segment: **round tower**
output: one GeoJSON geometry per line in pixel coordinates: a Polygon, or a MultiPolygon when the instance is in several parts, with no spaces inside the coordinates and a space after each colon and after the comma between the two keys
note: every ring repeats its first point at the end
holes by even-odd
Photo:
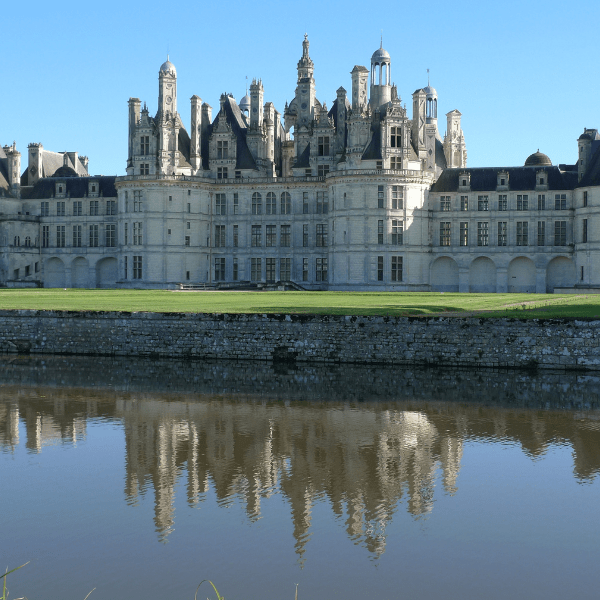
{"type": "Polygon", "coordinates": [[[387,104],[391,101],[391,93],[392,89],[391,82],[391,59],[389,54],[381,45],[379,49],[374,52],[371,59],[371,76],[370,103],[373,110],[377,109],[387,104]]]}
{"type": "Polygon", "coordinates": [[[430,86],[428,81],[428,86],[423,89],[426,94],[426,124],[433,124],[437,125],[437,105],[438,99],[437,92],[434,88],[430,86]]]}

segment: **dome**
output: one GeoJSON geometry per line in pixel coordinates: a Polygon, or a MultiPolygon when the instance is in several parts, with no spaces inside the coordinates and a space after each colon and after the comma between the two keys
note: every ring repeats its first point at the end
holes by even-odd
{"type": "Polygon", "coordinates": [[[372,63],[390,62],[390,56],[388,52],[381,47],[373,53],[371,60],[372,63]]]}
{"type": "Polygon", "coordinates": [[[582,133],[578,139],[579,140],[592,140],[592,138],[589,134],[585,133],[582,133]]]}
{"type": "Polygon", "coordinates": [[[251,102],[250,98],[247,94],[240,100],[239,107],[242,112],[250,110],[251,102]]]}
{"type": "Polygon", "coordinates": [[[546,155],[542,153],[539,150],[535,153],[530,155],[525,162],[525,166],[551,166],[552,164],[550,158],[546,155]]]}
{"type": "Polygon", "coordinates": [[[437,93],[436,89],[428,85],[422,90],[429,96],[433,96],[437,97],[437,93]]]}
{"type": "Polygon", "coordinates": [[[70,177],[79,177],[79,176],[73,168],[67,166],[63,166],[56,170],[52,176],[56,178],[59,177],[65,178],[70,177]]]}
{"type": "Polygon", "coordinates": [[[168,60],[162,64],[160,68],[160,72],[163,73],[169,73],[175,76],[177,75],[176,70],[174,65],[168,60]]]}

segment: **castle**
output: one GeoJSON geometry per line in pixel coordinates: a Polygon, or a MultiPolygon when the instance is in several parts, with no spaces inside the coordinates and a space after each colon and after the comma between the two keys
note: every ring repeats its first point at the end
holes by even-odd
{"type": "Polygon", "coordinates": [[[317,99],[313,64],[305,35],[294,97],[281,114],[265,99],[262,82],[256,79],[239,103],[229,94],[223,94],[214,119],[212,106],[192,96],[189,134],[178,111],[177,70],[168,59],[159,69],[158,108],[154,116],[138,98],[130,98],[126,175],[121,177],[90,177],[87,158],[68,152],[57,154],[30,143],[28,168],[21,175],[20,156],[15,144],[0,149],[0,286],[161,288],[185,285],[226,287],[284,285],[305,289],[492,292],[535,292],[600,287],[598,208],[600,204],[600,134],[587,128],[579,138],[575,165],[555,165],[538,150],[520,167],[469,169],[460,111],[448,111],[445,136],[438,130],[438,95],[430,85],[413,92],[411,119],[391,78],[391,56],[381,47],[372,54],[370,68],[353,66],[350,95],[340,86],[330,107],[317,99]]]}

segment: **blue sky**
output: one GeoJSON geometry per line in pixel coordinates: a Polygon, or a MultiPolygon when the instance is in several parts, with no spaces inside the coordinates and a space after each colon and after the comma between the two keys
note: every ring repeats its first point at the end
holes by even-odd
{"type": "Polygon", "coordinates": [[[158,69],[168,53],[178,72],[178,109],[188,130],[190,116],[189,99],[194,93],[216,108],[221,92],[230,92],[239,101],[245,92],[246,78],[262,77],[266,101],[272,101],[280,112],[293,97],[303,34],[308,32],[319,100],[330,106],[340,85],[351,91],[350,72],[355,64],[369,66],[371,54],[378,48],[383,29],[383,46],[391,54],[393,79],[412,116],[412,92],[427,84],[427,68],[431,70],[431,85],[438,89],[440,133],[445,134],[445,112],[461,110],[468,152],[468,167],[522,165],[529,154],[539,149],[549,155],[553,163],[575,163],[577,138],[586,126],[600,128],[599,81],[593,47],[600,9],[598,0],[574,0],[569,4],[552,0],[505,0],[501,3],[450,1],[368,3],[364,2],[242,2],[231,0],[223,5],[194,2],[171,3],[64,0],[59,4],[34,0],[26,5],[4,2],[2,7],[4,68],[5,74],[0,101],[0,144],[18,143],[26,167],[27,144],[40,141],[50,151],[76,151],[89,157],[91,174],[125,174],[127,145],[127,98],[138,97],[155,113],[157,107],[158,69]]]}

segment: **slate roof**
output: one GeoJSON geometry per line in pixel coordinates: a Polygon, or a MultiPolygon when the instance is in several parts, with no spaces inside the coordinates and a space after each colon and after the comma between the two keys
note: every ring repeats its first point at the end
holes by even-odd
{"type": "Polygon", "coordinates": [[[362,156],[362,160],[382,160],[381,145],[381,125],[378,121],[378,123],[373,123],[371,127],[372,135],[370,142],[364,152],[362,156]]]}
{"type": "Polygon", "coordinates": [[[306,147],[304,151],[298,156],[295,163],[292,168],[310,168],[310,142],[306,147]]]}
{"type": "Polygon", "coordinates": [[[536,172],[542,169],[546,172],[549,190],[573,190],[577,184],[577,171],[562,171],[556,166],[546,166],[544,167],[515,167],[505,168],[501,167],[487,168],[446,169],[431,188],[431,193],[448,192],[458,192],[459,176],[463,173],[470,173],[471,184],[470,189],[475,192],[495,191],[497,187],[497,176],[499,172],[507,172],[509,176],[509,189],[514,190],[535,190],[536,184],[536,172]]]}
{"type": "Polygon", "coordinates": [[[8,170],[8,159],[2,147],[0,145],[0,196],[9,195],[8,170]]]}
{"type": "Polygon", "coordinates": [[[593,141],[592,146],[593,154],[587,169],[577,187],[581,187],[596,186],[600,185],[600,142],[593,141]]]}
{"type": "Polygon", "coordinates": [[[447,163],[443,147],[443,143],[438,139],[436,137],[435,142],[435,162],[436,166],[442,169],[447,169],[447,163]]]}
{"type": "MultiPolygon", "coordinates": [[[[87,176],[88,174],[86,169],[78,158],[74,162],[70,153],[57,153],[43,149],[41,152],[42,170],[42,177],[52,177],[56,171],[64,166],[69,167],[75,171],[78,176],[87,176]]],[[[21,177],[21,185],[25,186],[29,185],[29,172],[26,168],[21,177]]]]}
{"type": "MultiPolygon", "coordinates": [[[[226,96],[224,104],[224,108],[226,121],[231,127],[232,132],[236,138],[236,169],[257,169],[256,163],[248,147],[246,139],[247,129],[245,121],[238,105],[232,97],[226,96]]],[[[202,146],[201,150],[203,159],[203,168],[209,169],[209,138],[213,130],[219,122],[222,114],[220,110],[213,122],[209,127],[206,135],[203,135],[201,140],[202,146]]]]}
{"type": "MultiPolygon", "coordinates": [[[[334,125],[337,131],[338,127],[338,97],[333,102],[332,107],[328,113],[328,117],[333,119],[334,125]]],[[[347,127],[347,122],[344,132],[344,148],[347,143],[347,136],[348,132],[347,127]]],[[[346,115],[351,108],[351,105],[347,98],[345,102],[346,110],[346,115]]]]}
{"type": "Polygon", "coordinates": [[[67,194],[72,198],[86,198],[88,193],[88,184],[91,182],[98,182],[99,186],[99,192],[101,196],[112,198],[117,196],[115,185],[116,176],[107,176],[93,177],[85,176],[87,177],[47,178],[42,178],[33,187],[27,188],[22,188],[21,198],[26,199],[45,199],[52,198],[55,193],[55,183],[60,182],[65,183],[67,194]]]}

